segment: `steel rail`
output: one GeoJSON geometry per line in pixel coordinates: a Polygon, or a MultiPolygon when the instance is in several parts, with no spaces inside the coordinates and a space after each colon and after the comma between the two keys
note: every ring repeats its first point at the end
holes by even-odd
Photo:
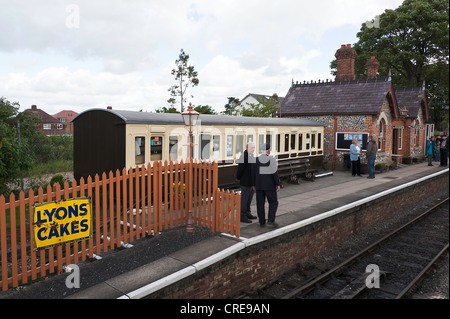
{"type": "Polygon", "coordinates": [[[392,238],[402,231],[406,230],[406,229],[415,224],[439,207],[449,200],[448,196],[447,198],[442,201],[415,218],[411,221],[398,228],[367,247],[335,267],[310,281],[306,284],[293,290],[289,293],[282,297],[281,299],[291,299],[302,292],[306,292],[313,289],[314,286],[324,281],[329,277],[336,273],[340,270],[348,267],[358,259],[362,257],[383,243],[392,238]]]}

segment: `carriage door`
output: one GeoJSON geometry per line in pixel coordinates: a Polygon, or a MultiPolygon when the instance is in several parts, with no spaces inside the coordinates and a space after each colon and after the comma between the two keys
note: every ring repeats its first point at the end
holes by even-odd
{"type": "Polygon", "coordinates": [[[163,150],[163,137],[161,136],[152,136],[150,139],[150,160],[153,161],[160,161],[162,160],[163,150]]]}

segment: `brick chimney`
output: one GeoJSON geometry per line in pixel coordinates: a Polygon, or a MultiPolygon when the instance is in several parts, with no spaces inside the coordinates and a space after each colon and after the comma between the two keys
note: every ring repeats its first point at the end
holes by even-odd
{"type": "Polygon", "coordinates": [[[31,108],[33,110],[37,110],[37,106],[36,105],[32,105],[31,108]]]}
{"type": "Polygon", "coordinates": [[[336,80],[343,81],[355,80],[355,62],[357,54],[355,50],[351,47],[351,43],[346,45],[341,45],[341,48],[337,50],[335,55],[337,62],[337,69],[336,80]]]}
{"type": "Polygon", "coordinates": [[[379,63],[375,56],[373,56],[367,61],[366,66],[368,75],[368,79],[376,79],[378,75],[378,69],[380,64],[379,63]]]}

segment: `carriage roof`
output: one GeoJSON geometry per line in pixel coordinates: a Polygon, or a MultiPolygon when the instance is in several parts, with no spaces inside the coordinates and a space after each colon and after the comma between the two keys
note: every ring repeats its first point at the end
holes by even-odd
{"type": "MultiPolygon", "coordinates": [[[[313,120],[293,118],[268,118],[246,117],[237,116],[219,115],[201,114],[199,118],[202,125],[217,125],[248,126],[265,126],[269,125],[274,126],[325,126],[321,123],[313,120]]],[[[184,125],[181,115],[178,113],[160,113],[144,112],[104,109],[90,109],[78,115],[73,121],[75,122],[77,119],[90,112],[98,112],[100,111],[112,113],[122,120],[124,124],[147,124],[170,125],[184,125]]]]}

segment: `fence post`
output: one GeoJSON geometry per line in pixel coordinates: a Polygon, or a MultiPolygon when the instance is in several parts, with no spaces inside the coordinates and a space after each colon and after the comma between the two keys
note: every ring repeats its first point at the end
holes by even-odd
{"type": "Polygon", "coordinates": [[[1,257],[2,289],[4,291],[8,290],[8,280],[7,259],[7,250],[6,227],[6,210],[5,199],[2,194],[0,197],[0,247],[1,257]]]}

